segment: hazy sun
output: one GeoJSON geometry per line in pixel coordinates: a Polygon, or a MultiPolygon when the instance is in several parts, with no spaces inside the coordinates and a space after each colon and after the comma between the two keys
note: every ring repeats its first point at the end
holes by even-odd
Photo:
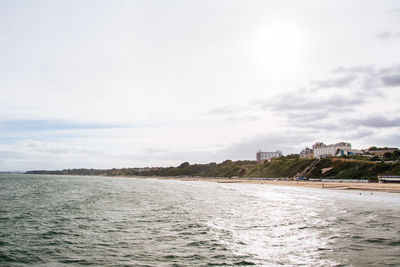
{"type": "Polygon", "coordinates": [[[258,59],[263,61],[269,65],[272,65],[277,68],[282,68],[290,64],[297,64],[304,57],[306,45],[306,37],[304,31],[299,27],[297,25],[285,22],[274,22],[267,25],[258,31],[254,40],[253,39],[254,54],[258,59]]]}

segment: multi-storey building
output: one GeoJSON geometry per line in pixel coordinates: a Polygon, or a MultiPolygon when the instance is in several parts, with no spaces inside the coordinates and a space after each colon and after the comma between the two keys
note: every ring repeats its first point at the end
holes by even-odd
{"type": "Polygon", "coordinates": [[[264,163],[262,162],[268,161],[274,158],[276,158],[284,155],[283,154],[283,153],[279,150],[275,152],[266,152],[258,151],[256,154],[256,158],[259,163],[264,163]]]}
{"type": "Polygon", "coordinates": [[[313,151],[313,150],[307,147],[301,151],[300,154],[300,158],[312,158],[314,156],[313,151]]]}
{"type": "Polygon", "coordinates": [[[334,144],[329,145],[325,145],[325,144],[321,142],[318,142],[313,145],[314,158],[328,157],[332,157],[336,156],[337,151],[341,149],[346,150],[351,150],[351,144],[349,143],[342,142],[334,144]]]}

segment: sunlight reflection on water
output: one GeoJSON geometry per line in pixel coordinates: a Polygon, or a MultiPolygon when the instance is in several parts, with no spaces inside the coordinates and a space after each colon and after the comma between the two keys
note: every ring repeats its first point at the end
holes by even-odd
{"type": "Polygon", "coordinates": [[[320,266],[331,266],[340,264],[357,266],[399,264],[400,228],[400,198],[398,194],[377,193],[371,194],[357,192],[247,184],[223,184],[204,182],[87,177],[17,176],[4,176],[0,177],[0,226],[3,231],[0,235],[0,265],[20,264],[33,265],[63,264],[88,265],[133,265],[168,266],[172,265],[195,266],[219,264],[226,265],[240,265],[255,264],[259,266],[289,265],[320,266]]]}

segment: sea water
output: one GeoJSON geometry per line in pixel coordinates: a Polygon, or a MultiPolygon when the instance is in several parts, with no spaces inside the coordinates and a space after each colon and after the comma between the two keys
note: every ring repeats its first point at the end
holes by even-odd
{"type": "Polygon", "coordinates": [[[400,194],[348,191],[253,184],[223,183],[148,179],[25,175],[2,175],[0,177],[0,266],[78,266],[82,265],[105,266],[242,266],[246,265],[269,266],[366,266],[400,265],[400,194]]]}

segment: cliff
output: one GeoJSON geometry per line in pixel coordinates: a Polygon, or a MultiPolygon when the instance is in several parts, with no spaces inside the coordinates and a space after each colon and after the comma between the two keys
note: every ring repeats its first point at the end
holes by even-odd
{"type": "Polygon", "coordinates": [[[347,159],[336,158],[316,159],[302,159],[292,156],[278,158],[260,165],[254,161],[235,161],[227,160],[221,163],[197,164],[190,164],[186,162],[177,167],[155,168],[129,168],[104,170],[88,169],[77,169],[54,171],[28,171],[29,174],[79,175],[130,176],[189,176],[212,177],[253,177],[251,178],[264,177],[269,178],[302,176],[310,178],[356,179],[376,179],[378,175],[385,174],[400,175],[400,164],[398,161],[390,162],[347,159]]]}

